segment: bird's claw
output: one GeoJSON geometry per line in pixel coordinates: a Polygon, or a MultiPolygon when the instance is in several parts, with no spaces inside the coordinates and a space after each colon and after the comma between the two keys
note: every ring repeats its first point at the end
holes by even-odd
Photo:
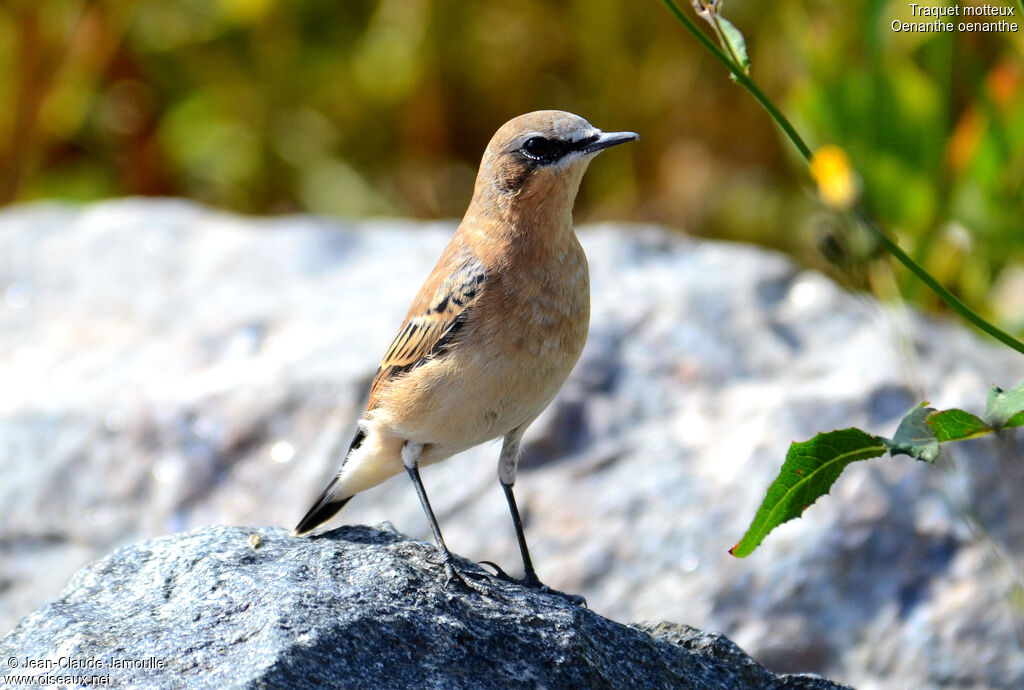
{"type": "Polygon", "coordinates": [[[518,580],[510,575],[494,562],[486,560],[477,562],[481,565],[486,565],[494,569],[495,573],[490,577],[495,577],[501,580],[508,582],[518,583],[523,584],[518,580]]]}
{"type": "Polygon", "coordinates": [[[480,594],[486,594],[487,590],[478,582],[485,579],[488,575],[479,573],[461,572],[455,568],[454,564],[450,562],[445,562],[445,567],[446,577],[443,589],[447,590],[452,583],[459,583],[456,585],[480,594]]]}
{"type": "Polygon", "coordinates": [[[582,595],[571,594],[554,589],[542,583],[535,574],[521,578],[516,578],[510,575],[499,566],[493,562],[489,561],[480,561],[479,564],[489,566],[495,570],[495,573],[489,576],[500,580],[515,584],[547,594],[557,596],[564,599],[574,605],[588,607],[586,599],[582,595]]]}

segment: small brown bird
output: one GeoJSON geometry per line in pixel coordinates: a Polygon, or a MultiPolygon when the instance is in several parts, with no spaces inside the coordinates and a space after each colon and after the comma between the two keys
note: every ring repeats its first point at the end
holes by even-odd
{"type": "MultiPolygon", "coordinates": [[[[523,585],[542,587],[531,561],[513,491],[523,433],[553,399],[577,361],[586,341],[589,321],[589,276],[586,258],[573,229],[572,209],[582,177],[592,158],[606,148],[640,138],[634,132],[602,132],[577,115],[560,111],[537,111],[510,120],[495,133],[483,155],[471,203],[454,236],[416,296],[397,335],[378,368],[358,430],[335,478],[294,530],[297,536],[308,532],[336,514],[355,495],[405,470],[412,480],[444,560],[448,581],[460,580],[421,481],[418,469],[490,440],[504,437],[497,473],[510,508],[524,564],[523,585]]],[[[499,577],[510,579],[496,566],[499,577]]]]}

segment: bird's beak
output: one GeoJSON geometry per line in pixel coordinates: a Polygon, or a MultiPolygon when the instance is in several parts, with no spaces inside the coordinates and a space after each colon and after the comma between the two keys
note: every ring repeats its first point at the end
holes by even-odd
{"type": "Polygon", "coordinates": [[[589,145],[584,149],[584,153],[589,154],[593,154],[610,147],[620,144],[640,139],[639,135],[633,132],[602,132],[598,134],[598,139],[589,145]]]}

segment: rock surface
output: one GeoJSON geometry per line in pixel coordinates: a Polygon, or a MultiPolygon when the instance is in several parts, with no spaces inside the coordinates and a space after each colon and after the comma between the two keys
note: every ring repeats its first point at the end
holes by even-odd
{"type": "MultiPolygon", "coordinates": [[[[445,575],[435,548],[386,529],[345,527],[315,539],[291,538],[285,530],[215,527],[126,546],[77,573],[60,599],[33,613],[0,642],[0,659],[76,659],[97,666],[87,672],[54,670],[49,674],[84,673],[109,676],[112,685],[154,688],[513,688],[626,688],[814,690],[841,687],[812,676],[775,676],[722,636],[668,624],[641,629],[616,623],[558,597],[499,581],[485,584],[483,594],[444,587],[445,575]],[[115,660],[143,660],[148,668],[115,668],[115,660]]],[[[480,570],[470,562],[461,562],[463,570],[480,570]]]]}
{"type": "MultiPolygon", "coordinates": [[[[1018,605],[1024,547],[1022,434],[950,445],[938,469],[902,458],[855,465],[805,517],[774,532],[751,558],[736,561],[726,553],[748,524],[791,443],[837,427],[856,426],[887,435],[918,400],[981,412],[989,384],[1012,385],[1024,377],[1024,359],[957,326],[884,309],[773,253],[739,245],[693,241],[657,228],[603,226],[580,232],[592,269],[593,315],[589,344],[568,385],[529,433],[517,491],[539,575],[551,586],[585,595],[594,611],[618,621],[671,620],[726,634],[774,672],[814,672],[862,688],[1024,688],[1024,618],[1018,605]]],[[[73,208],[39,205],[0,210],[0,631],[57,595],[77,569],[124,544],[212,524],[294,525],[327,480],[348,441],[375,368],[416,290],[449,237],[453,225],[386,221],[353,223],[305,218],[254,219],[220,214],[181,202],[126,200],[73,208]]],[[[520,558],[495,473],[498,449],[491,444],[425,470],[423,477],[450,547],[474,560],[490,559],[513,571],[520,558]]],[[[335,524],[389,521],[416,538],[430,534],[407,478],[399,477],[353,500],[335,524]]]]}

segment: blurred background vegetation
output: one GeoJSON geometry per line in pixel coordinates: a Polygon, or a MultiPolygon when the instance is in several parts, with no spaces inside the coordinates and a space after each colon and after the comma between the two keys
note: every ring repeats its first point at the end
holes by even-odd
{"type": "MultiPolygon", "coordinates": [[[[44,198],[87,200],[124,195],[174,195],[245,213],[306,212],[352,216],[458,217],[466,206],[480,153],[495,128],[516,114],[540,108],[571,109],[602,128],[638,130],[644,140],[592,166],[577,206],[579,220],[618,219],[660,222],[698,235],[747,241],[784,250],[806,265],[832,268],[853,285],[870,285],[874,248],[816,202],[803,164],[753,100],[692,40],[657,0],[567,0],[562,2],[478,0],[4,0],[0,10],[0,204],[44,198]]],[[[1018,334],[1024,332],[1024,26],[1014,33],[894,33],[892,19],[912,20],[907,2],[797,0],[786,4],[731,0],[724,13],[746,34],[755,79],[781,105],[813,147],[832,142],[845,148],[862,175],[869,210],[929,270],[970,304],[1018,334]]],[[[903,295],[931,310],[942,305],[898,270],[903,295]]]]}

